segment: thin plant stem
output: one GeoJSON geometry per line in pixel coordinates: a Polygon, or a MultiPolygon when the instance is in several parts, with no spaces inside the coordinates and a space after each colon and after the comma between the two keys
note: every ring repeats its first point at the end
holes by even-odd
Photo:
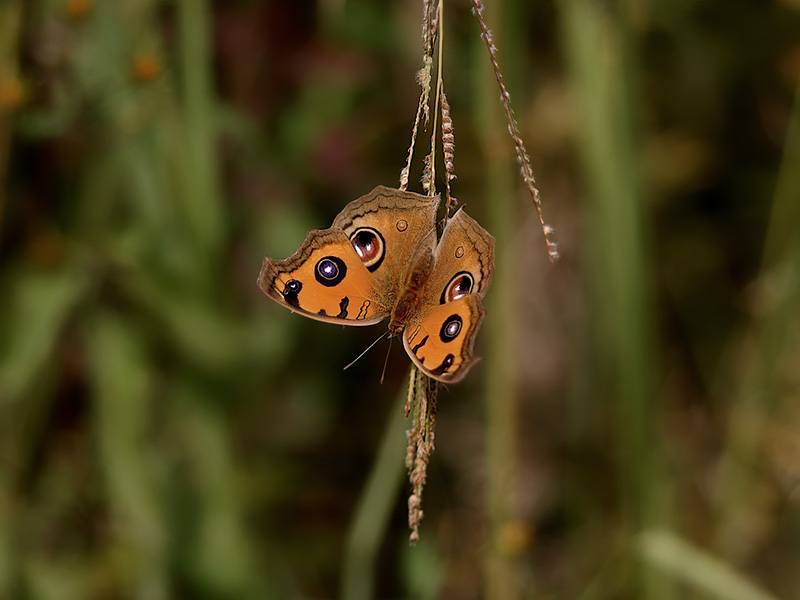
{"type": "Polygon", "coordinates": [[[220,191],[219,163],[216,153],[215,105],[213,90],[211,33],[209,0],[177,0],[179,8],[179,21],[181,37],[181,64],[183,79],[183,104],[188,142],[186,148],[183,181],[185,187],[184,210],[199,250],[210,260],[215,263],[219,260],[224,231],[224,222],[220,191]]]}
{"type": "MultiPolygon", "coordinates": [[[[654,320],[648,290],[653,288],[649,277],[647,234],[637,156],[634,78],[630,55],[636,51],[627,35],[624,15],[607,15],[602,6],[589,0],[569,0],[561,4],[561,18],[572,87],[579,102],[581,120],[579,145],[584,170],[591,217],[590,264],[595,310],[592,320],[597,330],[597,355],[604,357],[603,381],[597,385],[607,390],[615,412],[613,437],[617,442],[620,493],[622,501],[624,535],[628,538],[644,528],[662,524],[669,513],[669,477],[662,470],[655,422],[654,355],[654,320]],[[600,55],[596,48],[606,49],[600,55]]],[[[645,599],[671,597],[671,589],[667,582],[650,568],[632,571],[631,595],[645,599]]]]}
{"type": "Polygon", "coordinates": [[[800,156],[800,82],[795,91],[794,104],[787,131],[773,199],[769,224],[762,257],[760,301],[763,308],[745,333],[742,343],[747,349],[743,373],[735,391],[729,419],[726,444],[723,452],[715,494],[719,508],[717,530],[717,546],[724,556],[738,562],[740,549],[748,545],[740,543],[743,537],[742,527],[755,490],[758,456],[771,413],[775,410],[778,398],[777,381],[786,359],[789,341],[798,324],[798,308],[800,301],[800,215],[797,199],[800,195],[800,172],[797,167],[800,156]]]}

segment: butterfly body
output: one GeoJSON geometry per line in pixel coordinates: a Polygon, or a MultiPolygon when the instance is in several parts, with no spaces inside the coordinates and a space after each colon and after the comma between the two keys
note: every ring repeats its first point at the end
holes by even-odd
{"type": "Polygon", "coordinates": [[[389,329],[391,334],[402,334],[405,349],[414,363],[427,375],[445,383],[461,380],[475,360],[472,354],[475,337],[485,314],[481,301],[490,284],[494,266],[494,239],[461,209],[451,218],[437,243],[436,232],[436,213],[440,199],[379,186],[368,194],[348,204],[335,219],[331,229],[311,231],[297,252],[282,262],[265,257],[258,282],[265,294],[291,310],[313,319],[349,325],[372,325],[390,316],[389,329]]]}

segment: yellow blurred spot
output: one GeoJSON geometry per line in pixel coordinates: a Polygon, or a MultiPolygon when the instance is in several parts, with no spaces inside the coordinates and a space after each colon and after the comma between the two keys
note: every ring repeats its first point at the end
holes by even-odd
{"type": "Polygon", "coordinates": [[[156,78],[161,72],[162,66],[159,57],[152,53],[143,53],[134,58],[132,65],[132,74],[135,80],[142,82],[149,82],[156,78]]]}
{"type": "Polygon", "coordinates": [[[526,522],[519,520],[507,522],[499,532],[498,539],[498,548],[501,553],[507,555],[515,555],[519,554],[529,547],[533,538],[533,532],[530,526],[526,522]]]}
{"type": "Polygon", "coordinates": [[[66,15],[70,20],[80,20],[86,17],[91,10],[92,6],[92,0],[66,0],[64,7],[66,15]]]}
{"type": "Polygon", "coordinates": [[[0,111],[5,112],[10,112],[16,109],[23,104],[27,96],[27,90],[25,85],[18,77],[11,77],[0,80],[0,111]]]}

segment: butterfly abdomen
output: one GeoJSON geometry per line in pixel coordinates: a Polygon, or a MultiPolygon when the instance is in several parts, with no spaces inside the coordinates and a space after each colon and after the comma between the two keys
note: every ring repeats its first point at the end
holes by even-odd
{"type": "Polygon", "coordinates": [[[393,334],[403,331],[411,315],[418,311],[420,299],[420,292],[428,279],[434,264],[433,251],[427,247],[415,261],[414,266],[410,271],[403,290],[392,312],[389,327],[389,331],[393,334]]]}

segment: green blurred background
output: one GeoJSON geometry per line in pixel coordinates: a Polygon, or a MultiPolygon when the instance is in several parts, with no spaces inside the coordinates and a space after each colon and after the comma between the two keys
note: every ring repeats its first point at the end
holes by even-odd
{"type": "MultiPolygon", "coordinates": [[[[522,187],[487,54],[468,1],[445,1],[444,77],[456,133],[454,194],[497,239],[497,272],[477,350],[485,358],[463,382],[441,393],[419,545],[409,549],[398,403],[404,399],[408,359],[395,343],[382,386],[383,344],[344,373],[341,369],[384,329],[339,328],[301,318],[268,301],[254,285],[264,253],[280,259],[294,252],[309,229],[326,227],[344,204],[381,184],[395,186],[404,161],[419,90],[421,2],[401,0],[250,1],[244,0],[0,0],[0,599],[289,598],[601,599],[610,598],[800,598],[800,222],[800,5],[797,0],[699,1],[487,0],[487,19],[563,260],[551,266],[530,198],[522,187]]],[[[420,192],[421,161],[415,162],[411,188],[420,192]]]]}

